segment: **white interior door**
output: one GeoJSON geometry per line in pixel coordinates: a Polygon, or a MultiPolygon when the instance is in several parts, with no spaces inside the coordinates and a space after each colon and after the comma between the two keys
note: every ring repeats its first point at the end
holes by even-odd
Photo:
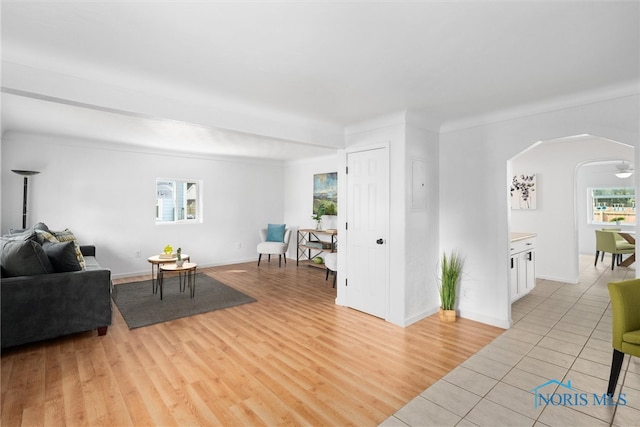
{"type": "Polygon", "coordinates": [[[347,269],[346,306],[383,318],[388,316],[389,297],[388,292],[388,273],[389,265],[387,245],[389,214],[389,191],[388,152],[387,148],[382,148],[351,153],[347,154],[347,269]]]}

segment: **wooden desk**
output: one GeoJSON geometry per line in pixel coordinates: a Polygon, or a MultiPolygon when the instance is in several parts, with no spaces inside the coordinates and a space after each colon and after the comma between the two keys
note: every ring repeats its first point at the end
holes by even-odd
{"type": "Polygon", "coordinates": [[[317,264],[313,263],[314,259],[324,252],[330,253],[337,251],[337,230],[299,229],[297,233],[297,260],[296,265],[299,265],[300,260],[307,260],[312,262],[307,265],[314,267],[325,268],[323,264],[317,264]],[[324,240],[319,236],[328,236],[330,241],[324,240]]]}
{"type": "MultiPolygon", "coordinates": [[[[630,243],[635,245],[635,232],[626,232],[618,231],[617,233],[630,243]]],[[[635,253],[633,253],[619,265],[624,267],[628,267],[635,262],[636,257],[635,253]]]]}

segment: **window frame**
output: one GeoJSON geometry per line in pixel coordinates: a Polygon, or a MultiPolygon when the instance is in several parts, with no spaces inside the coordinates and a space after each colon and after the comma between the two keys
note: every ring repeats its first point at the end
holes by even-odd
{"type": "Polygon", "coordinates": [[[191,179],[161,178],[156,178],[155,188],[156,194],[156,210],[155,225],[179,224],[202,223],[203,204],[202,199],[202,190],[203,184],[201,180],[191,179]],[[173,220],[160,218],[161,207],[164,199],[171,199],[173,207],[173,220]],[[171,197],[160,197],[159,185],[170,185],[172,194],[171,197]],[[188,218],[190,210],[189,203],[195,199],[195,207],[194,218],[188,218]],[[195,185],[195,198],[187,198],[187,194],[190,185],[195,185]],[[184,195],[178,201],[180,193],[184,195]],[[182,191],[178,190],[182,187],[182,191]]]}
{"type": "MultiPolygon", "coordinates": [[[[587,187],[587,223],[595,225],[610,225],[616,223],[609,221],[595,221],[595,215],[597,200],[606,198],[609,199],[623,198],[627,199],[630,198],[634,199],[632,208],[634,219],[635,219],[637,208],[635,198],[636,200],[635,187],[631,186],[610,186],[606,187],[599,186],[595,187],[587,187]],[[609,195],[598,197],[593,195],[595,190],[617,190],[615,189],[631,190],[633,194],[615,195],[609,195]]],[[[635,226],[637,219],[632,222],[620,222],[620,225],[631,226],[635,226]]],[[[625,209],[629,209],[629,207],[620,206],[619,208],[625,209]]],[[[624,214],[620,214],[620,216],[625,216],[624,214]]],[[[623,212],[627,212],[628,215],[628,211],[620,211],[623,212]]]]}

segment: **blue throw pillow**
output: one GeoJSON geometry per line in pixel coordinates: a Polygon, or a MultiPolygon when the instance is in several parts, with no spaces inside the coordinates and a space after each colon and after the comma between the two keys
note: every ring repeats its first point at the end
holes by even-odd
{"type": "Polygon", "coordinates": [[[284,242],[284,237],[286,224],[268,224],[267,230],[266,241],[269,242],[284,242]]]}

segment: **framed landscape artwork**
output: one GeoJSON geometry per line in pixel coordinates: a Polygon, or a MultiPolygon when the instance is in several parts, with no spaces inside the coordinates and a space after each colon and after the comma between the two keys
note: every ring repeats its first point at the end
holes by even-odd
{"type": "Polygon", "coordinates": [[[337,215],[337,172],[332,172],[330,173],[314,174],[313,183],[313,214],[317,214],[321,208],[325,215],[337,215]]]}

